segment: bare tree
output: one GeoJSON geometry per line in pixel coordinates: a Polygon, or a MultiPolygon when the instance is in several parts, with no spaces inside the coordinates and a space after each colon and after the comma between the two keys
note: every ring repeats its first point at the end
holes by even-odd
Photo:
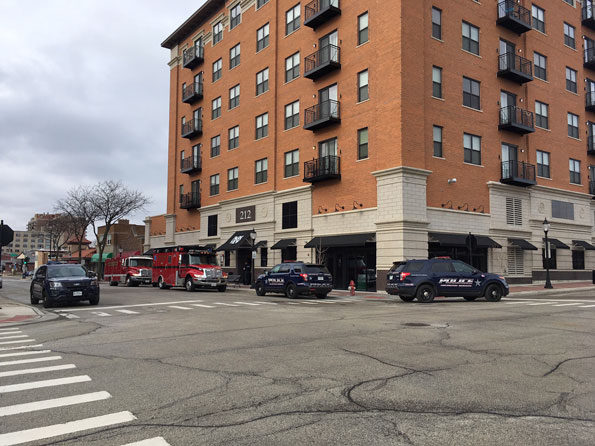
{"type": "Polygon", "coordinates": [[[82,247],[88,226],[97,219],[96,210],[90,199],[91,195],[90,188],[83,186],[79,186],[68,191],[66,197],[58,201],[56,205],[56,209],[63,214],[68,215],[71,220],[72,231],[75,239],[78,244],[78,257],[79,263],[82,263],[82,247]]]}
{"type": "Polygon", "coordinates": [[[322,239],[319,239],[319,242],[315,249],[316,261],[318,264],[327,266],[326,265],[328,248],[323,248],[322,245],[322,239]]]}
{"type": "Polygon", "coordinates": [[[54,253],[54,260],[58,260],[60,251],[73,233],[73,227],[72,222],[69,216],[61,214],[49,220],[46,225],[45,230],[50,241],[50,247],[49,258],[51,259],[54,253]]]}
{"type": "Polygon", "coordinates": [[[126,187],[119,181],[115,181],[107,180],[99,183],[90,189],[88,197],[91,205],[90,212],[95,217],[91,222],[92,227],[97,240],[97,247],[99,258],[97,274],[99,278],[103,278],[103,254],[111,227],[119,220],[131,214],[144,208],[145,205],[149,203],[149,199],[139,191],[131,190],[126,187]],[[98,224],[103,223],[104,230],[100,237],[98,231],[98,224]]]}

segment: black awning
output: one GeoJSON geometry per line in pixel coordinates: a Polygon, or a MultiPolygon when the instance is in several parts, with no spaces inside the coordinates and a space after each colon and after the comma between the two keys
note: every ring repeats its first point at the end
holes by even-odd
{"type": "Polygon", "coordinates": [[[262,240],[262,241],[257,242],[254,247],[254,249],[262,248],[265,247],[266,249],[267,245],[267,241],[266,240],[262,240]]]}
{"type": "Polygon", "coordinates": [[[229,251],[236,250],[240,248],[251,248],[251,243],[249,234],[252,231],[249,230],[245,231],[237,231],[222,245],[217,248],[216,251],[229,251]]]}
{"type": "Polygon", "coordinates": [[[274,250],[280,249],[284,249],[288,247],[296,246],[296,241],[295,237],[290,239],[282,239],[275,243],[270,249],[276,249],[274,250]]]}
{"type": "MultiPolygon", "coordinates": [[[[467,238],[469,234],[443,233],[429,233],[429,242],[433,243],[437,243],[441,246],[448,247],[467,247],[467,238]]],[[[478,248],[502,248],[502,246],[489,237],[485,236],[476,235],[477,245],[478,248]]]]}
{"type": "MultiPolygon", "coordinates": [[[[559,240],[557,239],[552,238],[548,238],[549,243],[555,247],[553,248],[560,249],[570,249],[570,247],[559,240]]],[[[543,238],[543,242],[545,243],[545,238],[543,238]]]]}
{"type": "Polygon", "coordinates": [[[586,250],[595,250],[595,246],[594,246],[589,243],[585,241],[577,240],[572,240],[574,246],[581,247],[585,249],[586,250]]]}
{"type": "Polygon", "coordinates": [[[523,239],[513,238],[509,238],[508,241],[513,245],[523,250],[538,250],[538,248],[534,246],[534,245],[523,239]]]}
{"type": "Polygon", "coordinates": [[[375,233],[365,233],[363,234],[349,234],[333,236],[327,236],[315,237],[305,245],[305,248],[314,248],[345,247],[363,247],[367,243],[375,243],[375,233]]]}
{"type": "Polygon", "coordinates": [[[498,243],[489,237],[487,236],[476,236],[477,240],[477,247],[480,248],[502,248],[502,246],[498,243]]]}
{"type": "Polygon", "coordinates": [[[213,251],[216,247],[216,244],[206,244],[205,247],[208,248],[213,249],[213,251]]]}

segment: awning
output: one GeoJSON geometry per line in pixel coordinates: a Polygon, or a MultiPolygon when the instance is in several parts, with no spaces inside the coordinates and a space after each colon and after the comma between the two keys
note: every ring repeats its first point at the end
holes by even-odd
{"type": "Polygon", "coordinates": [[[375,233],[365,233],[363,234],[349,234],[334,236],[327,236],[315,237],[305,245],[305,248],[318,248],[341,247],[362,247],[367,243],[375,243],[375,233]]]}
{"type": "Polygon", "coordinates": [[[207,248],[214,249],[216,248],[216,244],[206,244],[205,247],[207,248]]]}
{"type": "Polygon", "coordinates": [[[297,239],[294,238],[290,239],[282,239],[273,245],[270,249],[284,249],[288,247],[296,246],[296,240],[297,239]]]}
{"type": "Polygon", "coordinates": [[[523,239],[513,238],[509,238],[508,241],[513,245],[523,250],[538,250],[538,248],[534,246],[534,245],[523,239]]]}
{"type": "Polygon", "coordinates": [[[267,242],[266,240],[262,240],[262,241],[257,242],[254,247],[254,249],[262,248],[266,248],[267,246],[267,242]]]}
{"type": "MultiPolygon", "coordinates": [[[[452,247],[467,247],[466,241],[469,234],[438,233],[429,233],[429,242],[441,244],[439,246],[452,247]]],[[[501,248],[503,247],[488,236],[475,235],[477,242],[477,248],[501,248]]]]}
{"type": "MultiPolygon", "coordinates": [[[[106,259],[111,258],[109,259],[113,258],[113,254],[111,253],[103,253],[102,259],[102,263],[105,262],[106,259]]],[[[98,262],[99,260],[99,255],[98,253],[94,253],[91,258],[91,262],[98,262]]]]}
{"type": "Polygon", "coordinates": [[[222,245],[217,248],[216,251],[229,251],[236,250],[240,248],[251,248],[252,245],[249,234],[253,231],[248,230],[246,231],[237,231],[222,245]]]}
{"type": "Polygon", "coordinates": [[[595,246],[594,246],[589,243],[585,241],[577,240],[572,240],[573,245],[575,246],[584,248],[586,250],[595,250],[595,246]]]}
{"type": "MultiPolygon", "coordinates": [[[[557,249],[570,249],[570,247],[557,239],[552,238],[548,238],[548,242],[552,245],[557,249]]],[[[543,242],[545,243],[545,238],[543,238],[543,242]]]]}

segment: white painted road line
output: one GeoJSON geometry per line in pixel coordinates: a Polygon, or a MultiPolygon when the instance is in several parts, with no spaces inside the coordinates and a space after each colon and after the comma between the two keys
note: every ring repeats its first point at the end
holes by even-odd
{"type": "Polygon", "coordinates": [[[246,302],[234,302],[234,303],[242,305],[258,306],[261,304],[246,302]]]}
{"type": "MultiPolygon", "coordinates": [[[[0,362],[0,366],[5,366],[23,364],[50,361],[59,360],[63,358],[60,356],[48,356],[50,357],[35,358],[19,360],[12,360],[8,361],[0,362]]],[[[34,352],[25,352],[24,354],[30,354],[34,352]]],[[[23,354],[22,352],[18,354],[13,354],[16,355],[23,354]]],[[[49,350],[45,351],[49,353],[49,350]]]]}
{"type": "Polygon", "coordinates": [[[10,331],[19,330],[21,329],[18,327],[12,327],[10,328],[0,328],[0,332],[10,331]]]}
{"type": "Polygon", "coordinates": [[[583,305],[578,308],[590,308],[595,307],[595,305],[583,305]]]}
{"type": "Polygon", "coordinates": [[[24,340],[8,341],[0,342],[0,345],[14,344],[21,343],[35,342],[37,340],[33,339],[26,339],[28,340],[24,340]]]}
{"type": "Polygon", "coordinates": [[[174,304],[180,304],[199,303],[204,301],[202,300],[188,300],[184,301],[165,302],[157,303],[135,304],[127,305],[107,306],[103,307],[85,308],[72,308],[61,310],[59,309],[53,310],[58,313],[66,312],[66,313],[82,311],[102,310],[115,309],[130,308],[141,307],[162,306],[166,306],[174,304]]]}
{"type": "Polygon", "coordinates": [[[183,310],[192,310],[192,308],[190,307],[179,306],[171,305],[172,306],[168,306],[168,308],[178,309],[183,310]]]}
{"type": "Polygon", "coordinates": [[[523,304],[529,304],[529,302],[527,301],[517,301],[513,302],[505,302],[504,304],[508,305],[523,304]]]}
{"type": "Polygon", "coordinates": [[[568,306],[572,306],[581,305],[581,303],[563,303],[565,304],[562,304],[552,305],[556,307],[568,306]]]}
{"type": "Polygon", "coordinates": [[[93,314],[102,317],[107,317],[111,316],[111,314],[103,312],[97,311],[95,311],[91,313],[93,314]]]}
{"type": "Polygon", "coordinates": [[[133,414],[127,411],[125,411],[106,415],[78,420],[65,423],[9,433],[0,435],[0,445],[7,446],[11,446],[54,437],[78,432],[86,430],[99,428],[129,422],[137,419],[133,414]]]}
{"type": "Polygon", "coordinates": [[[276,303],[270,302],[256,301],[254,302],[258,304],[271,305],[279,305],[276,303]]]}
{"type": "MultiPolygon", "coordinates": [[[[0,386],[0,393],[9,393],[19,391],[39,388],[50,387],[69,384],[79,383],[91,381],[90,377],[86,375],[81,375],[72,377],[47,380],[30,382],[25,383],[2,386],[0,386]]],[[[3,444],[0,440],[0,445],[4,445],[3,444]]]]}
{"type": "Polygon", "coordinates": [[[172,446],[162,437],[156,437],[145,440],[131,443],[129,443],[121,446],[172,446]]]}
{"type": "Polygon", "coordinates": [[[11,353],[5,354],[0,354],[0,358],[9,357],[21,356],[25,356],[39,354],[44,354],[51,353],[51,350],[38,350],[38,351],[18,352],[11,353]]]}
{"type": "Polygon", "coordinates": [[[299,305],[299,303],[293,302],[285,302],[285,304],[290,305],[299,305]]]}
{"type": "Polygon", "coordinates": [[[80,317],[73,314],[63,314],[65,317],[71,319],[80,318],[80,317]]]}
{"type": "Polygon", "coordinates": [[[4,336],[0,337],[0,340],[13,339],[22,338],[26,338],[29,336],[27,335],[14,335],[12,336],[4,336]]]}
{"type": "Polygon", "coordinates": [[[115,311],[125,314],[140,314],[139,312],[130,310],[122,309],[116,309],[115,311]]]}
{"type": "Polygon", "coordinates": [[[316,302],[303,301],[298,303],[302,304],[313,305],[318,305],[318,303],[316,302]]]}
{"type": "Polygon", "coordinates": [[[216,307],[211,305],[197,304],[190,304],[195,307],[210,308],[214,308],[216,307]]]}
{"type": "Polygon", "coordinates": [[[105,391],[99,391],[101,392],[96,392],[46,400],[20,404],[10,406],[0,407],[0,417],[54,408],[79,404],[103,400],[111,398],[111,395],[105,391]]]}
{"type": "MultiPolygon", "coordinates": [[[[559,299],[554,299],[532,298],[510,298],[506,297],[508,298],[502,298],[502,300],[515,301],[546,301],[555,302],[561,300],[559,299]]],[[[564,301],[573,302],[592,303],[595,301],[591,300],[569,299],[564,299],[564,301]]]]}
{"type": "Polygon", "coordinates": [[[238,307],[240,305],[234,304],[225,303],[219,302],[214,302],[214,305],[218,305],[234,307],[238,307]]]}
{"type": "Polygon", "coordinates": [[[537,303],[529,303],[528,306],[536,306],[547,305],[551,305],[558,302],[539,302],[537,303]]]}
{"type": "Polygon", "coordinates": [[[12,371],[0,372],[0,378],[4,377],[31,374],[50,372],[71,369],[77,368],[74,364],[65,364],[63,365],[43,367],[28,369],[14,370],[12,371]]]}
{"type": "Polygon", "coordinates": [[[4,351],[20,349],[34,348],[41,347],[44,345],[42,344],[37,344],[35,345],[18,346],[14,347],[0,347],[0,351],[4,351]]]}

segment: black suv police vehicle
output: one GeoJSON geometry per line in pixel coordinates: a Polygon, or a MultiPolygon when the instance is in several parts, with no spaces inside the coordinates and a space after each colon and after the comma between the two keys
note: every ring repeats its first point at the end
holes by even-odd
{"type": "Polygon", "coordinates": [[[257,295],[264,296],[266,292],[283,293],[289,298],[295,298],[301,294],[315,295],[319,298],[325,298],[328,293],[332,290],[333,279],[331,274],[325,266],[300,262],[288,262],[277,265],[257,278],[254,287],[257,295]]]}
{"type": "Polygon", "coordinates": [[[387,276],[386,290],[389,294],[398,295],[403,301],[410,302],[416,298],[420,302],[432,302],[435,296],[443,296],[448,297],[459,296],[471,302],[479,297],[484,296],[487,301],[496,302],[509,293],[509,287],[504,277],[499,275],[481,272],[469,265],[459,260],[454,260],[446,258],[435,258],[427,260],[413,260],[395,263],[387,276]]]}
{"type": "Polygon", "coordinates": [[[83,301],[88,300],[91,305],[95,305],[99,304],[100,292],[98,283],[96,277],[88,277],[93,274],[87,272],[83,266],[78,264],[47,264],[39,267],[33,277],[30,289],[30,299],[32,304],[38,304],[41,299],[45,308],[52,308],[57,302],[72,301],[83,301]]]}

